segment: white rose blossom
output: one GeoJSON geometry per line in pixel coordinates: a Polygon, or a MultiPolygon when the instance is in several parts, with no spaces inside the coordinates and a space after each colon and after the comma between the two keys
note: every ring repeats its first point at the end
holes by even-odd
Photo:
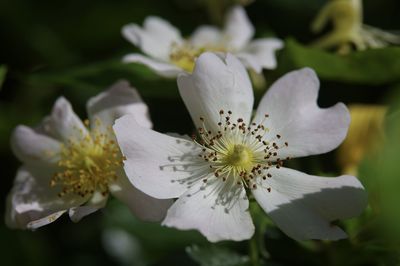
{"type": "Polygon", "coordinates": [[[344,140],[351,119],[347,109],[341,102],[327,109],[320,109],[316,102],[320,83],[313,70],[307,68],[291,72],[275,82],[262,99],[252,121],[253,93],[247,72],[238,59],[228,53],[225,57],[211,53],[204,53],[197,59],[193,74],[183,73],[178,78],[178,87],[184,102],[198,130],[198,138],[194,141],[162,134],[142,127],[129,115],[116,120],[114,130],[122,152],[125,156],[124,169],[130,181],[139,189],[153,197],[161,199],[178,198],[168,211],[162,225],[184,229],[197,229],[210,241],[249,239],[255,231],[249,211],[249,196],[254,198],[268,215],[284,233],[297,240],[312,239],[326,239],[335,240],[347,237],[345,231],[330,223],[339,219],[346,219],[360,214],[366,205],[366,194],[362,185],[356,177],[345,175],[333,178],[314,176],[283,167],[283,162],[289,158],[325,153],[337,147],[344,140]]]}
{"type": "Polygon", "coordinates": [[[219,52],[229,52],[234,54],[244,63],[247,68],[253,69],[257,72],[261,72],[263,68],[268,69],[274,69],[276,65],[275,51],[283,47],[282,41],[276,38],[264,38],[251,40],[254,34],[254,28],[249,20],[243,7],[239,6],[234,6],[228,13],[226,17],[225,27],[221,30],[216,27],[207,25],[199,27],[188,39],[183,38],[178,30],[168,22],[159,17],[151,16],[145,19],[143,27],[133,24],[125,25],[122,30],[123,36],[129,41],[140,48],[146,55],[138,54],[128,54],[123,59],[124,62],[134,62],[144,64],[161,76],[171,78],[175,78],[180,72],[185,71],[192,72],[196,58],[202,53],[206,51],[219,52]]]}
{"type": "Polygon", "coordinates": [[[87,108],[89,120],[82,122],[73,111],[70,104],[65,98],[61,97],[56,101],[50,116],[47,116],[37,128],[32,128],[22,125],[17,126],[11,137],[11,145],[14,153],[23,163],[22,167],[18,170],[14,184],[7,201],[6,222],[9,227],[24,229],[35,229],[54,221],[67,211],[72,221],[78,221],[85,216],[105,206],[110,193],[126,204],[136,216],[144,220],[159,221],[163,219],[168,208],[173,201],[155,199],[134,188],[125,175],[122,166],[123,157],[116,142],[112,127],[115,119],[126,114],[131,114],[140,126],[149,129],[152,125],[148,115],[148,107],[141,99],[136,90],[130,87],[128,82],[121,81],[116,83],[109,89],[90,99],[87,103],[87,108]]]}

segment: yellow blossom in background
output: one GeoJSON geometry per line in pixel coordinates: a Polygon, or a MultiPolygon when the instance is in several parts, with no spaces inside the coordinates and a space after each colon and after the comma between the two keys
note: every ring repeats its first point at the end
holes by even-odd
{"type": "Polygon", "coordinates": [[[311,25],[311,30],[315,33],[321,32],[328,22],[331,21],[333,25],[333,29],[328,33],[316,40],[312,45],[319,48],[328,49],[336,48],[339,53],[344,54],[350,52],[353,46],[357,50],[364,50],[370,48],[379,48],[387,46],[390,44],[400,44],[400,36],[363,24],[363,15],[362,0],[331,0],[321,9],[311,25]]]}
{"type": "Polygon", "coordinates": [[[357,173],[359,164],[362,160],[366,156],[377,151],[383,142],[384,138],[384,130],[383,125],[385,115],[387,110],[386,106],[380,105],[369,105],[355,104],[349,106],[351,118],[351,122],[347,137],[338,150],[338,161],[343,173],[356,175],[357,173]]]}

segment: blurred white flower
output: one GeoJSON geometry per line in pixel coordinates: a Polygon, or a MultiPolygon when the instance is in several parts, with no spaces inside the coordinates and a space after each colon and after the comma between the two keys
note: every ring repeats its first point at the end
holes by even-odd
{"type": "Polygon", "coordinates": [[[68,211],[70,218],[74,221],[78,221],[83,217],[105,206],[108,197],[110,193],[128,205],[132,212],[140,218],[147,220],[162,220],[171,202],[152,198],[133,187],[126,177],[122,167],[123,158],[112,130],[112,125],[115,119],[126,114],[132,114],[139,124],[145,128],[150,128],[152,124],[148,116],[148,107],[141,99],[136,90],[130,87],[128,82],[121,81],[116,83],[109,89],[90,99],[87,104],[89,119],[84,124],[73,111],[70,104],[65,98],[61,97],[56,101],[51,114],[43,120],[39,127],[35,128],[19,125],[14,131],[11,138],[11,145],[15,154],[23,163],[22,167],[18,170],[14,185],[8,197],[6,215],[6,222],[9,227],[25,229],[34,229],[52,222],[68,211]]]}
{"type": "Polygon", "coordinates": [[[248,195],[254,198],[277,225],[289,236],[297,240],[310,239],[340,239],[346,237],[345,232],[330,222],[358,215],[366,205],[366,193],[357,178],[347,175],[331,178],[309,175],[283,167],[283,162],[289,158],[325,153],[337,147],[345,138],[350,120],[347,108],[341,103],[326,109],[319,108],[316,102],[320,83],[313,70],[307,68],[289,73],[277,81],[263,97],[252,121],[253,97],[251,85],[247,72],[239,60],[229,54],[222,58],[212,53],[205,53],[198,58],[193,74],[182,73],[178,78],[179,91],[198,130],[199,139],[192,141],[187,139],[168,136],[142,127],[129,115],[116,120],[114,130],[122,152],[126,158],[124,168],[129,179],[136,187],[151,196],[162,199],[178,198],[169,210],[163,224],[181,229],[197,229],[211,241],[248,239],[254,234],[254,227],[248,210],[249,204],[248,195]]]}
{"type": "Polygon", "coordinates": [[[192,72],[196,58],[202,53],[207,51],[214,52],[229,52],[235,54],[244,63],[246,67],[253,69],[257,72],[261,72],[263,68],[272,69],[276,67],[275,51],[283,46],[282,41],[276,38],[264,38],[251,40],[254,34],[254,29],[246,14],[245,10],[240,6],[235,6],[228,13],[226,19],[225,27],[221,30],[213,26],[201,26],[187,39],[183,38],[178,30],[168,22],[158,17],[150,16],[145,19],[143,27],[141,27],[136,24],[129,24],[123,27],[122,32],[123,36],[129,41],[140,48],[146,55],[138,54],[128,54],[123,59],[124,62],[134,62],[144,64],[161,76],[173,78],[183,71],[192,72]]]}
{"type": "Polygon", "coordinates": [[[124,230],[117,228],[108,228],[103,231],[102,236],[102,243],[105,251],[117,261],[121,265],[133,265],[137,266],[141,265],[145,265],[141,256],[142,251],[141,247],[140,242],[135,236],[124,230]]]}

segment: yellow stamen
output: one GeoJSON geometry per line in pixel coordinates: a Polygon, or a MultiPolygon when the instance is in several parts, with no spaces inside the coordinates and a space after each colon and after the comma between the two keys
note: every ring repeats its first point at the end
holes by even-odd
{"type": "MultiPolygon", "coordinates": [[[[223,182],[228,181],[254,189],[261,188],[265,188],[270,192],[271,188],[264,181],[273,176],[268,170],[272,167],[279,169],[283,164],[285,160],[289,160],[289,157],[282,158],[278,155],[279,149],[288,147],[288,142],[283,140],[283,138],[279,133],[272,137],[269,130],[264,124],[269,115],[265,114],[263,119],[258,123],[254,123],[246,124],[242,118],[233,119],[232,111],[219,110],[220,119],[216,131],[209,130],[206,126],[205,118],[199,117],[202,124],[198,129],[199,137],[199,142],[194,135],[194,141],[202,147],[202,151],[198,156],[206,162],[213,173],[213,177],[221,179],[223,182]]],[[[204,178],[202,182],[207,183],[209,178],[204,178]]]]}
{"type": "Polygon", "coordinates": [[[170,55],[170,59],[174,64],[188,72],[192,72],[194,67],[195,59],[203,53],[207,51],[220,52],[225,52],[228,50],[222,46],[209,45],[202,47],[196,47],[186,42],[181,45],[173,44],[170,55]]]}
{"type": "Polygon", "coordinates": [[[108,193],[109,183],[117,179],[117,169],[122,166],[123,158],[118,146],[112,138],[112,132],[110,128],[108,132],[103,132],[99,130],[92,131],[92,134],[83,136],[81,131],[81,136],[69,140],[61,149],[58,165],[61,169],[53,177],[50,182],[50,187],[61,186],[61,191],[58,196],[63,196],[67,194],[75,194],[84,197],[93,194],[96,190],[104,195],[108,193]]]}

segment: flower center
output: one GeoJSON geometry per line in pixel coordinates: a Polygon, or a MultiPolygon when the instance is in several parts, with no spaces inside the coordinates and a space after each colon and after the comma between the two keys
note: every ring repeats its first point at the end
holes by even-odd
{"type": "MultiPolygon", "coordinates": [[[[283,159],[278,156],[279,149],[289,146],[287,142],[283,142],[280,135],[270,136],[270,130],[264,126],[264,124],[269,115],[265,114],[264,119],[260,124],[253,123],[246,125],[243,119],[239,117],[236,122],[231,119],[232,112],[228,110],[227,115],[222,109],[219,113],[220,119],[217,132],[213,132],[206,127],[205,119],[201,117],[202,126],[198,128],[199,140],[193,137],[194,141],[203,147],[202,152],[199,156],[208,163],[210,168],[216,178],[222,178],[222,181],[232,180],[238,184],[255,189],[257,185],[261,185],[261,181],[273,176],[267,171],[272,167],[280,168],[283,164],[283,159]]],[[[207,183],[207,177],[202,181],[207,183]]]]}
{"type": "Polygon", "coordinates": [[[234,144],[232,148],[228,149],[228,153],[226,155],[223,159],[224,162],[228,165],[245,169],[251,169],[252,165],[254,164],[253,161],[253,152],[247,147],[241,144],[234,144]]]}
{"type": "MultiPolygon", "coordinates": [[[[90,135],[78,130],[77,137],[70,139],[62,146],[58,163],[60,170],[53,177],[50,182],[51,187],[59,186],[61,190],[58,195],[61,197],[68,194],[75,194],[84,197],[92,194],[97,191],[105,195],[109,192],[109,184],[118,178],[117,173],[118,168],[122,166],[123,157],[118,146],[112,137],[114,132],[109,127],[105,133],[98,129],[92,130],[90,135]]],[[[96,129],[102,123],[98,120],[96,122],[96,129]]]]}
{"type": "Polygon", "coordinates": [[[177,66],[188,72],[192,72],[194,67],[195,59],[203,53],[207,51],[220,52],[225,52],[228,50],[222,46],[212,45],[206,45],[202,47],[196,47],[191,44],[187,41],[181,45],[175,44],[177,43],[172,44],[170,56],[170,60],[177,66]]]}

